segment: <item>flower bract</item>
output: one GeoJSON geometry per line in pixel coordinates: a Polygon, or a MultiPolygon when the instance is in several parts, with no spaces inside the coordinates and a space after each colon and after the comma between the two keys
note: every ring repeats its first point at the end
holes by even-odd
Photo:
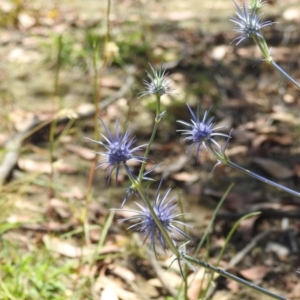
{"type": "MultiPolygon", "coordinates": [[[[172,188],[168,188],[164,195],[161,198],[159,190],[160,186],[159,185],[154,202],[152,207],[157,217],[167,232],[171,235],[172,239],[176,239],[177,237],[176,233],[189,239],[188,235],[184,231],[178,227],[178,225],[187,226],[185,223],[179,220],[180,215],[181,216],[185,214],[177,214],[175,211],[175,207],[178,205],[173,201],[174,197],[169,200],[167,200],[169,194],[172,188]]],[[[150,247],[155,250],[155,239],[157,238],[160,244],[165,251],[166,249],[166,244],[163,235],[160,230],[156,223],[154,218],[146,205],[144,206],[138,203],[134,203],[139,207],[140,210],[129,210],[135,213],[133,216],[120,220],[120,222],[128,221],[132,221],[134,223],[128,228],[138,231],[142,237],[144,243],[149,237],[150,243],[150,247]]]]}
{"type": "Polygon", "coordinates": [[[162,69],[162,65],[159,71],[155,71],[152,65],[150,64],[149,64],[152,71],[152,74],[147,71],[146,72],[150,80],[149,81],[145,80],[144,81],[145,87],[146,85],[146,90],[140,93],[139,92],[140,97],[148,95],[152,95],[155,94],[161,96],[165,94],[170,94],[174,93],[173,89],[171,87],[170,89],[170,84],[168,74],[166,73],[166,69],[162,69]]]}
{"type": "Polygon", "coordinates": [[[213,122],[214,116],[207,120],[207,118],[209,111],[206,111],[204,115],[202,120],[200,120],[199,115],[199,105],[197,111],[197,117],[193,112],[189,105],[187,105],[192,118],[190,123],[183,121],[176,121],[190,128],[188,129],[177,130],[188,136],[183,139],[186,141],[191,142],[191,144],[188,148],[187,152],[190,153],[191,149],[195,146],[197,146],[197,158],[202,144],[206,148],[206,143],[213,142],[220,150],[221,146],[214,140],[214,136],[221,136],[228,137],[228,135],[220,132],[215,132],[216,130],[226,128],[224,127],[214,127],[215,124],[213,122]]]}
{"type": "Polygon", "coordinates": [[[114,135],[110,132],[105,124],[102,119],[100,119],[104,128],[106,132],[107,136],[101,134],[105,142],[88,139],[104,147],[107,150],[102,152],[96,152],[101,155],[105,158],[99,161],[97,168],[103,165],[107,165],[106,169],[110,169],[108,176],[108,183],[115,168],[116,170],[116,182],[118,177],[119,171],[121,166],[124,166],[129,172],[130,170],[126,163],[130,160],[136,160],[134,161],[144,162],[146,159],[142,156],[137,156],[133,153],[141,149],[146,145],[141,145],[134,148],[132,147],[136,140],[134,137],[130,138],[131,133],[133,128],[126,130],[121,134],[119,130],[119,125],[118,121],[116,122],[115,133],[114,135]]]}
{"type": "Polygon", "coordinates": [[[263,38],[262,34],[261,33],[261,29],[264,27],[274,24],[274,22],[270,21],[261,22],[261,16],[258,16],[254,10],[249,11],[249,9],[246,4],[243,4],[243,7],[241,8],[233,1],[237,9],[236,13],[237,17],[233,17],[229,19],[236,24],[235,31],[241,35],[234,39],[232,42],[237,41],[237,45],[241,43],[244,40],[249,37],[257,36],[261,38],[263,38]]]}

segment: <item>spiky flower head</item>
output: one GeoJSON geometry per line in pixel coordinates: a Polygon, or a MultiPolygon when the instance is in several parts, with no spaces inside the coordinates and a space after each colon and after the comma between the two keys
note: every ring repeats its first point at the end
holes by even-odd
{"type": "Polygon", "coordinates": [[[119,124],[116,120],[115,133],[113,136],[105,124],[102,119],[100,119],[103,126],[106,132],[107,136],[101,134],[105,142],[100,141],[96,141],[88,138],[87,139],[102,146],[106,148],[107,151],[103,152],[98,152],[96,153],[106,157],[100,161],[97,167],[98,168],[103,165],[107,165],[106,169],[110,169],[108,176],[108,183],[109,183],[113,171],[116,169],[116,182],[118,177],[119,171],[121,166],[124,166],[130,173],[130,170],[126,163],[130,160],[132,160],[140,162],[144,162],[146,159],[143,157],[134,155],[134,152],[142,149],[146,145],[141,145],[134,148],[132,146],[136,140],[134,137],[130,138],[131,133],[134,128],[127,129],[120,135],[119,128],[119,124]]]}
{"type": "MultiPolygon", "coordinates": [[[[167,200],[169,194],[172,188],[168,188],[165,193],[161,198],[160,193],[160,188],[161,184],[160,182],[152,207],[157,217],[165,229],[170,235],[172,239],[177,239],[176,233],[189,239],[188,235],[184,231],[178,227],[178,225],[191,227],[178,219],[184,214],[179,214],[175,212],[175,207],[178,205],[173,201],[174,197],[169,200],[167,200]]],[[[128,228],[139,232],[144,243],[149,237],[150,243],[150,248],[154,249],[155,253],[155,239],[157,238],[160,244],[165,251],[166,249],[166,243],[163,236],[152,215],[148,207],[135,202],[135,203],[141,210],[128,210],[136,214],[132,216],[120,220],[120,222],[131,221],[135,223],[128,228]]]]}
{"type": "MultiPolygon", "coordinates": [[[[249,37],[254,37],[256,36],[262,38],[261,29],[267,26],[274,24],[274,22],[270,21],[261,22],[261,16],[258,16],[256,13],[258,9],[257,7],[253,9],[250,12],[248,6],[244,3],[242,8],[241,8],[236,4],[234,0],[233,1],[237,9],[236,13],[237,17],[233,17],[229,19],[236,24],[235,31],[241,35],[233,40],[232,42],[237,41],[237,45],[241,43],[244,40],[249,37]]],[[[261,6],[264,3],[260,3],[261,6]]]]}
{"type": "Polygon", "coordinates": [[[206,148],[207,148],[206,144],[211,142],[215,144],[221,150],[221,146],[214,140],[213,136],[221,136],[228,137],[228,135],[220,132],[214,132],[219,129],[223,129],[226,127],[214,127],[215,125],[213,122],[214,116],[207,120],[207,117],[209,113],[209,110],[205,112],[202,120],[200,120],[199,111],[199,104],[197,110],[197,117],[187,103],[187,106],[192,118],[190,123],[183,121],[176,121],[182,124],[189,127],[189,129],[179,130],[184,135],[188,135],[184,139],[184,141],[192,142],[187,151],[189,154],[193,147],[197,145],[197,159],[202,144],[206,148]]]}
{"type": "Polygon", "coordinates": [[[152,74],[150,73],[146,70],[147,76],[148,76],[150,80],[149,81],[145,80],[144,81],[145,87],[146,85],[146,90],[140,93],[139,92],[140,97],[144,97],[142,96],[157,94],[155,95],[161,96],[165,94],[173,94],[174,90],[170,87],[170,83],[168,73],[166,73],[166,69],[163,69],[161,64],[160,70],[156,71],[155,70],[151,64],[149,63],[150,67],[152,71],[152,74]]]}

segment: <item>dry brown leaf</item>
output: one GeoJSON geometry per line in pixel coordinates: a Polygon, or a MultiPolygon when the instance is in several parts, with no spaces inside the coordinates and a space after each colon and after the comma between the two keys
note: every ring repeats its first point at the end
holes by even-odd
{"type": "MultiPolygon", "coordinates": [[[[26,158],[19,158],[18,163],[19,168],[23,170],[29,172],[44,173],[48,174],[51,173],[51,165],[49,162],[43,161],[38,161],[26,158]]],[[[61,160],[59,160],[54,163],[53,162],[53,167],[54,171],[56,171],[67,174],[72,174],[77,172],[75,165],[64,162],[61,160]]]]}
{"type": "Polygon", "coordinates": [[[298,164],[297,163],[294,167],[294,170],[297,177],[300,177],[300,165],[298,164]]]}
{"type": "Polygon", "coordinates": [[[76,186],[71,186],[73,187],[69,187],[69,190],[61,193],[62,197],[68,198],[71,199],[76,199],[81,200],[85,198],[85,194],[84,193],[80,188],[76,186]]]}
{"type": "MultiPolygon", "coordinates": [[[[78,258],[78,257],[94,255],[94,254],[96,250],[96,246],[92,245],[88,246],[82,246],[80,247],[71,243],[71,241],[69,241],[53,237],[47,236],[49,235],[43,235],[43,240],[48,250],[70,258],[78,258]]],[[[99,254],[106,254],[114,252],[119,252],[123,250],[119,247],[114,245],[106,245],[100,249],[99,254]]]]}
{"type": "Polygon", "coordinates": [[[93,114],[95,110],[95,106],[93,104],[89,103],[83,103],[85,104],[81,104],[76,110],[76,113],[85,115],[88,114],[93,114]]]}
{"type": "Polygon", "coordinates": [[[120,88],[122,84],[118,81],[116,79],[110,78],[104,78],[100,81],[100,85],[103,87],[114,88],[120,88]]]}
{"type": "Polygon", "coordinates": [[[108,286],[104,288],[101,294],[100,300],[117,300],[119,299],[115,291],[114,287],[110,286],[108,286]]]}
{"type": "Polygon", "coordinates": [[[282,111],[277,111],[279,112],[275,112],[270,115],[270,118],[276,121],[292,124],[290,125],[299,125],[299,118],[295,115],[291,114],[293,113],[289,113],[282,111]]]}
{"type": "Polygon", "coordinates": [[[64,256],[72,258],[76,258],[84,256],[89,256],[94,254],[96,248],[92,245],[88,247],[84,246],[80,247],[72,244],[71,243],[70,241],[64,240],[57,238],[51,237],[47,235],[43,235],[43,241],[49,251],[57,253],[64,256]]]}
{"type": "Polygon", "coordinates": [[[199,178],[198,174],[187,172],[180,172],[182,173],[177,173],[173,175],[172,174],[172,178],[178,181],[185,182],[195,182],[199,178]]]}
{"type": "Polygon", "coordinates": [[[182,21],[191,19],[197,17],[197,15],[192,11],[184,11],[180,10],[182,11],[176,11],[167,13],[165,18],[171,21],[182,21]]]}
{"type": "Polygon", "coordinates": [[[236,282],[232,280],[229,280],[227,283],[227,287],[231,292],[232,293],[237,293],[239,290],[239,283],[236,282]]]}
{"type": "Polygon", "coordinates": [[[289,298],[294,299],[300,299],[300,280],[294,287],[292,291],[288,296],[289,298]]]}
{"type": "Polygon", "coordinates": [[[58,215],[62,218],[67,218],[71,217],[72,213],[68,205],[64,202],[58,199],[54,198],[51,198],[49,202],[50,207],[55,210],[58,215]]]}
{"type": "Polygon", "coordinates": [[[72,144],[66,144],[64,148],[71,152],[76,154],[80,157],[87,160],[92,160],[96,157],[96,153],[92,152],[92,150],[91,149],[76,145],[72,144]]]}
{"type": "Polygon", "coordinates": [[[270,270],[270,268],[266,266],[262,265],[258,265],[247,269],[241,270],[239,273],[244,277],[249,280],[254,281],[258,280],[263,279],[270,270]]]}
{"type": "Polygon", "coordinates": [[[274,253],[283,261],[285,261],[288,257],[290,255],[290,251],[288,247],[284,245],[274,242],[268,242],[265,249],[266,253],[274,253]]]}
{"type": "Polygon", "coordinates": [[[274,136],[269,138],[270,140],[275,142],[283,146],[288,146],[292,145],[293,141],[293,138],[291,136],[285,135],[283,136],[274,136]]]}
{"type": "Polygon", "coordinates": [[[261,134],[257,136],[252,140],[252,147],[257,148],[266,141],[268,140],[268,135],[262,134],[261,134]]]}
{"type": "Polygon", "coordinates": [[[34,17],[25,12],[21,12],[18,16],[18,20],[20,25],[23,29],[28,29],[33,26],[35,25],[36,21],[34,17]]]}
{"type": "Polygon", "coordinates": [[[19,158],[18,163],[18,167],[23,170],[29,172],[45,173],[49,174],[51,171],[51,167],[49,162],[43,162],[30,159],[23,158],[19,158]]]}
{"type": "Polygon", "coordinates": [[[253,161],[261,167],[268,173],[275,178],[280,179],[287,179],[293,177],[295,174],[296,173],[292,170],[277,162],[270,159],[256,158],[253,161]]]}
{"type": "Polygon", "coordinates": [[[229,49],[232,49],[229,46],[225,45],[221,45],[214,47],[214,49],[213,49],[211,54],[212,58],[214,58],[216,60],[222,60],[225,56],[229,49]]]}
{"type": "Polygon", "coordinates": [[[117,276],[119,276],[124,280],[128,282],[132,282],[136,280],[136,278],[135,274],[128,269],[120,266],[114,265],[110,265],[109,268],[111,272],[117,276]]]}
{"type": "Polygon", "coordinates": [[[260,217],[258,216],[254,216],[250,218],[248,218],[244,220],[240,223],[238,231],[242,233],[244,239],[249,240],[252,238],[253,232],[253,228],[257,219],[260,217]]]}
{"type": "Polygon", "coordinates": [[[282,16],[284,20],[285,19],[287,21],[294,21],[299,22],[300,20],[300,11],[298,7],[298,9],[295,7],[291,7],[287,9],[283,12],[282,16]]]}
{"type": "MultiPolygon", "coordinates": [[[[191,300],[198,300],[198,296],[200,292],[205,290],[209,282],[210,276],[210,274],[206,272],[205,268],[201,268],[196,273],[191,273],[188,277],[189,288],[188,291],[188,299],[191,300]]],[[[218,277],[219,275],[215,273],[214,278],[218,277]]]]}
{"type": "Polygon", "coordinates": [[[6,142],[8,141],[8,136],[2,133],[0,133],[0,147],[4,147],[6,142]]]}
{"type": "Polygon", "coordinates": [[[115,291],[115,295],[121,299],[124,300],[140,300],[140,298],[133,293],[124,289],[120,286],[120,282],[114,279],[114,280],[110,278],[103,276],[99,276],[96,280],[96,281],[93,287],[95,293],[100,293],[100,291],[105,289],[109,287],[113,289],[115,291]]]}

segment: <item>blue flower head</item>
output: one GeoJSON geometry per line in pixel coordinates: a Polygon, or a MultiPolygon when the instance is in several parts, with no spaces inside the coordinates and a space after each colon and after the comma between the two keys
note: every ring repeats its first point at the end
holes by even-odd
{"type": "Polygon", "coordinates": [[[200,121],[199,114],[199,104],[197,111],[197,117],[194,113],[188,104],[187,105],[192,118],[190,123],[183,121],[176,121],[182,124],[189,127],[189,129],[179,130],[177,131],[181,131],[183,135],[188,135],[184,139],[185,141],[192,142],[187,151],[189,154],[193,147],[197,145],[197,158],[202,144],[206,149],[206,143],[213,142],[218,148],[222,147],[214,140],[213,136],[221,136],[228,137],[228,135],[223,133],[215,132],[216,130],[226,128],[224,127],[214,127],[215,124],[213,122],[214,116],[207,120],[206,121],[209,111],[206,111],[203,117],[202,121],[200,121]]]}
{"type": "Polygon", "coordinates": [[[109,183],[112,173],[116,168],[116,182],[118,177],[119,171],[121,166],[124,166],[129,172],[130,170],[126,163],[129,160],[133,160],[143,162],[146,160],[144,157],[134,155],[134,152],[142,149],[146,145],[141,145],[134,148],[132,146],[136,140],[135,138],[130,138],[131,133],[133,128],[126,129],[123,134],[120,134],[119,129],[119,124],[117,120],[115,130],[115,135],[112,135],[105,124],[102,119],[100,119],[102,124],[105,129],[107,136],[101,134],[101,135],[107,143],[101,141],[97,141],[90,139],[89,140],[102,146],[106,148],[107,151],[103,152],[98,152],[96,153],[106,157],[100,161],[97,167],[98,168],[103,165],[107,165],[107,169],[111,168],[108,176],[108,183],[109,183]]]}
{"type": "MultiPolygon", "coordinates": [[[[155,200],[152,206],[155,213],[160,221],[164,227],[170,234],[173,239],[177,239],[176,232],[189,239],[188,235],[184,231],[178,227],[178,225],[187,226],[184,222],[180,221],[178,218],[185,214],[178,214],[174,211],[177,204],[173,202],[174,198],[172,198],[167,202],[167,198],[172,188],[168,188],[164,195],[161,197],[159,192],[161,184],[160,182],[156,195],[155,200]]],[[[138,231],[142,237],[144,243],[149,237],[150,243],[150,248],[153,248],[155,252],[155,239],[157,238],[162,247],[166,252],[166,244],[162,234],[157,225],[151,213],[147,207],[135,202],[135,203],[141,210],[129,210],[135,213],[135,215],[127,218],[121,219],[120,222],[128,221],[132,221],[135,223],[127,229],[132,229],[138,231]]]]}
{"type": "Polygon", "coordinates": [[[165,94],[174,94],[174,92],[172,88],[170,88],[170,84],[168,74],[166,73],[166,69],[163,69],[161,64],[161,67],[159,71],[155,71],[151,64],[149,63],[151,69],[153,74],[152,74],[147,71],[146,72],[150,80],[148,81],[144,80],[144,83],[146,87],[146,91],[139,93],[140,97],[147,95],[151,95],[156,94],[160,96],[164,95],[165,94]]]}
{"type": "Polygon", "coordinates": [[[261,33],[261,29],[264,27],[274,24],[274,22],[270,21],[261,22],[261,16],[256,15],[257,8],[263,6],[263,1],[255,5],[256,9],[249,10],[246,4],[243,4],[243,7],[241,8],[236,4],[234,0],[233,1],[237,9],[236,13],[237,17],[233,17],[229,19],[236,24],[235,31],[241,35],[233,40],[232,42],[237,41],[237,45],[247,38],[250,37],[257,36],[261,38],[263,38],[262,34],[261,33]]]}

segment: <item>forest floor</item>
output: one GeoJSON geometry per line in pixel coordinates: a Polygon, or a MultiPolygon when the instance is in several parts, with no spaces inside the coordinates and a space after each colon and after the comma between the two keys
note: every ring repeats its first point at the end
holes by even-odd
{"type": "MultiPolygon", "coordinates": [[[[147,241],[143,246],[138,235],[127,229],[131,224],[117,221],[129,216],[127,209],[136,209],[134,195],[127,200],[123,210],[119,210],[130,183],[123,171],[107,185],[107,172],[102,168],[95,169],[99,158],[95,153],[95,145],[85,138],[101,139],[99,132],[106,134],[99,117],[114,131],[116,118],[122,124],[133,126],[138,146],[147,143],[151,135],[155,114],[155,96],[137,97],[145,88],[143,80],[148,80],[145,70],[150,71],[149,63],[159,70],[162,62],[168,73],[170,84],[176,93],[162,96],[161,105],[166,114],[160,124],[147,164],[147,170],[160,163],[150,175],[155,181],[150,185],[148,193],[152,198],[162,177],[162,193],[171,185],[171,192],[187,215],[185,220],[194,227],[187,230],[191,238],[189,255],[192,255],[208,226],[216,206],[231,184],[235,183],[217,215],[208,239],[195,256],[216,265],[221,250],[226,245],[219,266],[244,279],[291,299],[300,299],[300,278],[296,271],[300,266],[300,199],[222,165],[215,167],[216,158],[203,148],[198,158],[195,151],[186,156],[187,145],[177,130],[183,129],[176,120],[190,120],[186,102],[195,110],[199,103],[202,116],[208,108],[217,125],[234,129],[226,152],[231,161],[276,182],[299,192],[300,172],[300,111],[299,90],[267,63],[260,63],[263,57],[250,38],[236,46],[232,41],[237,36],[229,19],[235,13],[232,0],[201,1],[171,1],[120,0],[112,1],[109,13],[106,0],[78,0],[44,1],[0,0],[0,104],[0,148],[0,299],[75,299],[128,300],[143,299],[181,299],[182,278],[175,263],[168,269],[173,259],[171,253],[158,248],[157,260],[149,249],[147,241]],[[261,214],[242,220],[227,245],[226,239],[230,231],[241,217],[254,212],[261,214]]],[[[279,22],[263,29],[271,50],[272,58],[300,83],[299,57],[300,53],[299,23],[300,19],[300,5],[298,0],[268,1],[261,19],[279,22]]],[[[270,299],[216,274],[209,300],[270,299]]],[[[202,299],[211,275],[197,267],[195,272],[188,271],[188,300],[202,299]]],[[[139,164],[133,161],[129,166],[138,173],[139,164]]],[[[227,139],[217,138],[224,145],[227,139]]]]}

